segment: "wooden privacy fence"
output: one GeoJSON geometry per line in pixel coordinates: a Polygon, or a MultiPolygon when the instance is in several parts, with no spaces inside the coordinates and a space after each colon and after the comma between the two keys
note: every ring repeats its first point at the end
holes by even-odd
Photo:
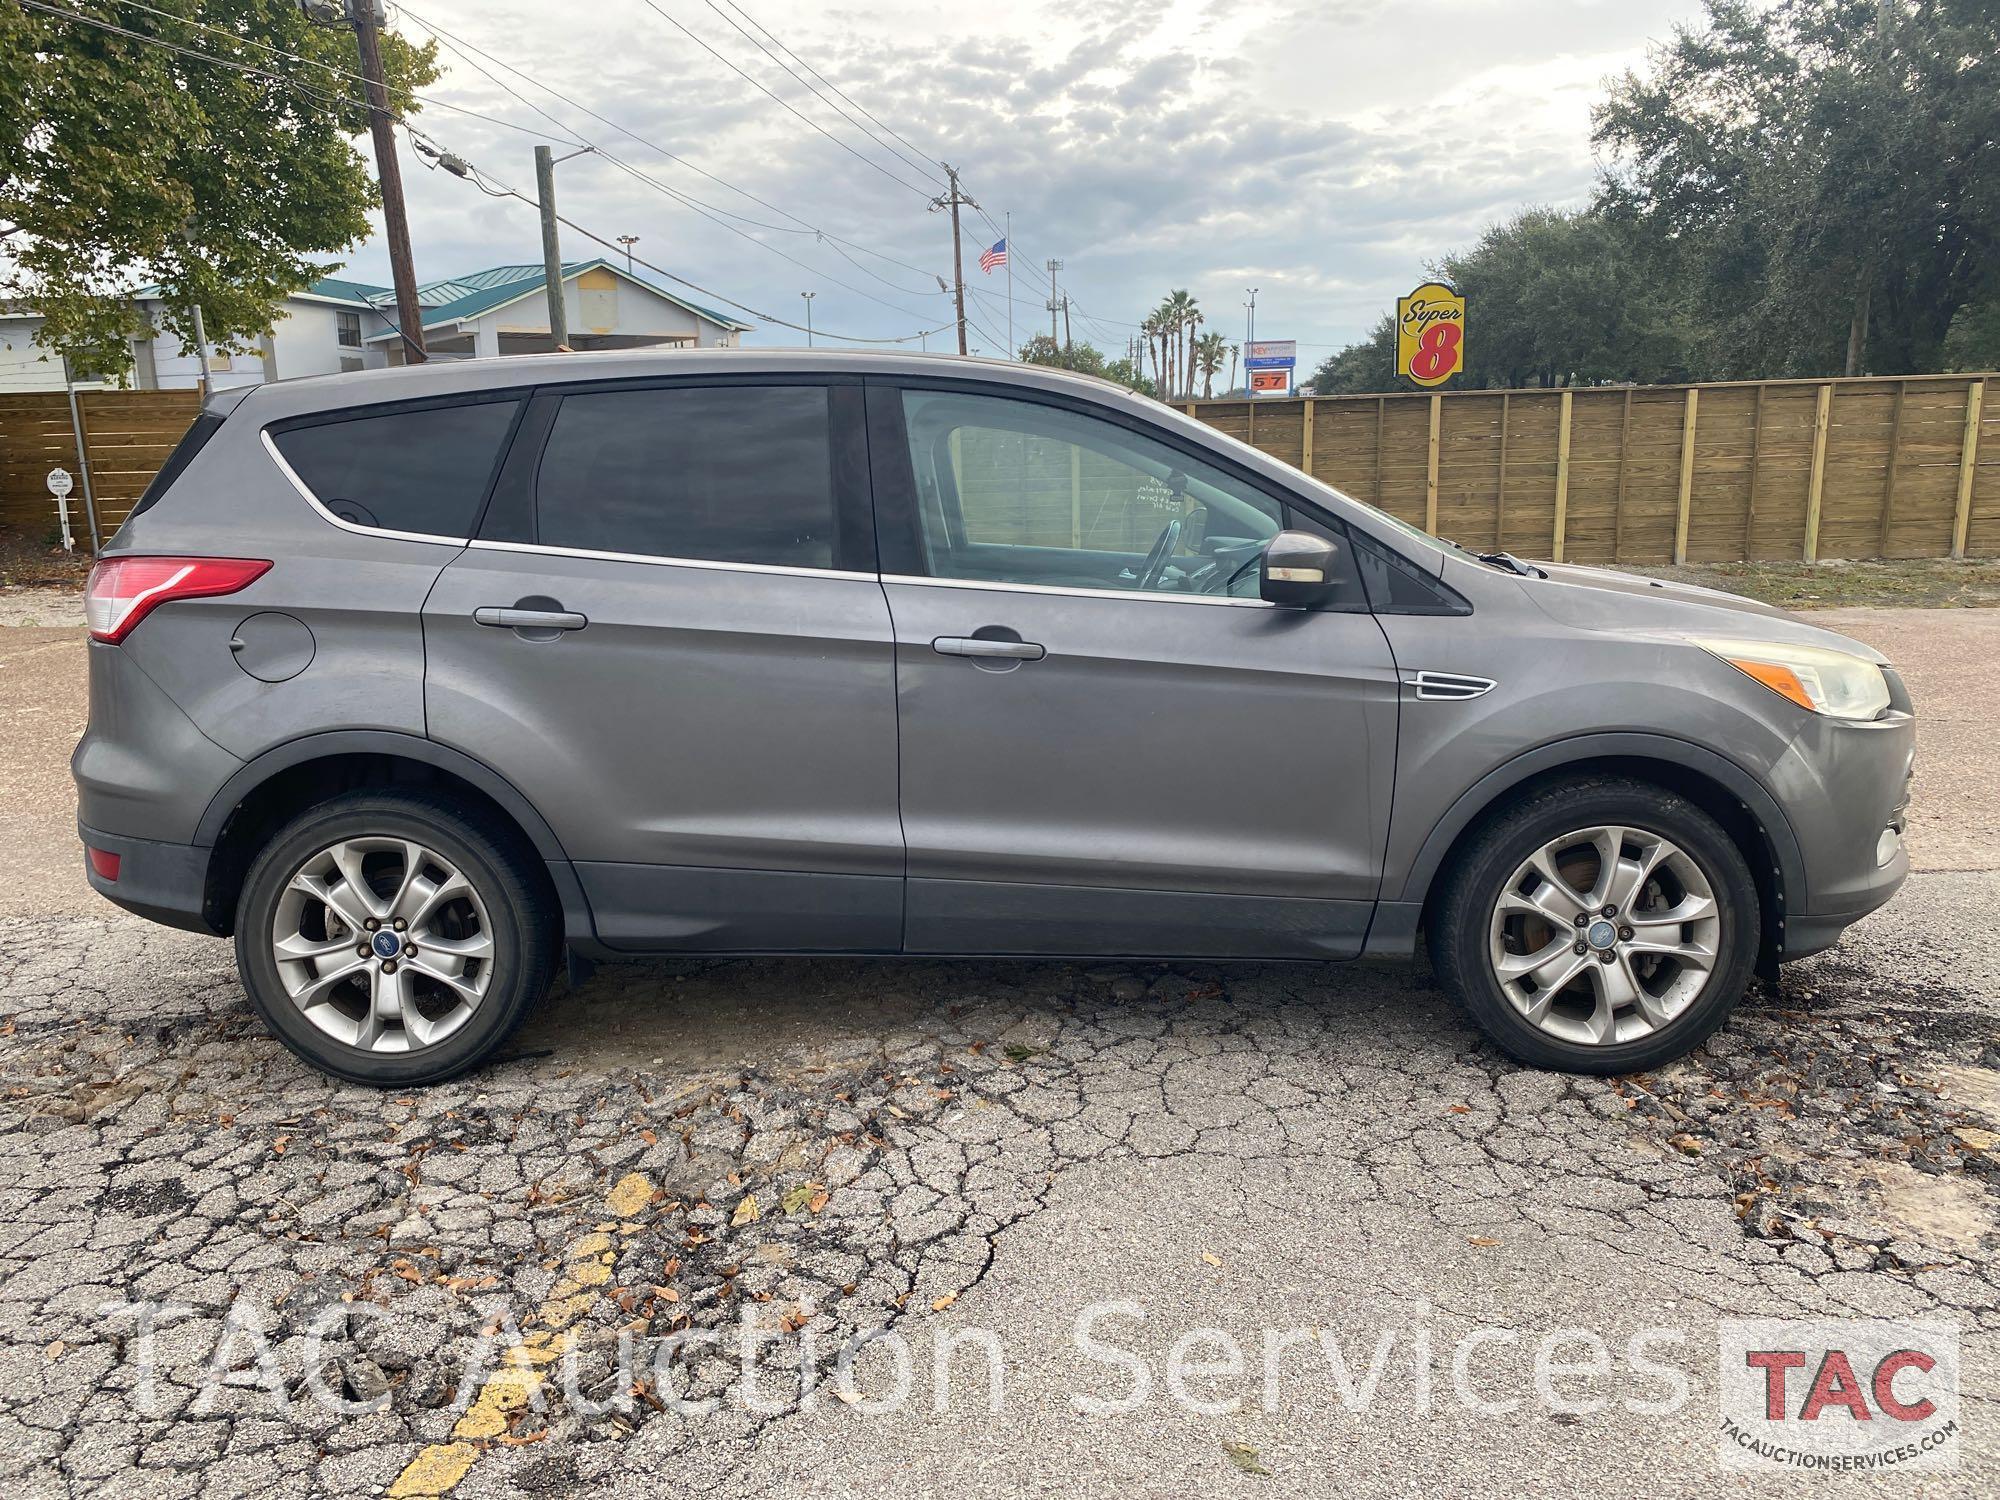
{"type": "Polygon", "coordinates": [[[69,501],[72,527],[80,546],[90,545],[84,493],[86,457],[101,542],[114,532],[198,413],[201,395],[195,390],[78,390],[73,414],[68,392],[0,392],[0,527],[37,537],[57,530],[57,506],[45,483],[49,471],[60,466],[76,477],[69,501]]]}
{"type": "Polygon", "coordinates": [[[1652,563],[1749,560],[2000,555],[2000,400],[1985,401],[1988,377],[1955,375],[1638,387],[1606,387],[1194,402],[1186,412],[1404,520],[1468,546],[1560,560],[1652,563]]]}

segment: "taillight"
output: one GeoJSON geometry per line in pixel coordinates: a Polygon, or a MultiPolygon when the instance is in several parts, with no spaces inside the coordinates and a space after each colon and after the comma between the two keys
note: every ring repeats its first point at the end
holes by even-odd
{"type": "Polygon", "coordinates": [[[228,595],[245,587],[272,567],[269,560],[188,557],[123,556],[99,560],[91,570],[85,596],[86,619],[92,639],[112,644],[121,641],[156,605],[179,599],[228,595]]]}
{"type": "Polygon", "coordinates": [[[94,873],[108,882],[118,882],[123,858],[119,854],[86,846],[89,866],[94,873]]]}

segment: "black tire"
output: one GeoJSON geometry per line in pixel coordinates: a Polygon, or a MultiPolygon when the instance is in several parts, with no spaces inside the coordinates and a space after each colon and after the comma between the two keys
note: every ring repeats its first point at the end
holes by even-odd
{"type": "Polygon", "coordinates": [[[1688,1053],[1724,1023],[1752,977],[1759,945],[1760,913],[1756,884],[1739,848],[1711,816],[1684,798],[1651,783],[1609,775],[1567,779],[1543,785],[1485,820],[1448,871],[1429,926],[1429,953],[1439,981],[1501,1050],[1525,1065],[1574,1073],[1614,1075],[1643,1071],[1688,1053]],[[1510,876],[1534,851],[1574,830],[1618,824],[1664,836],[1689,856],[1713,889],[1721,926],[1710,979],[1680,1013],[1648,1035],[1624,1042],[1585,1043],[1552,1035],[1527,1019],[1508,998],[1492,959],[1492,918],[1510,876]]]}
{"type": "Polygon", "coordinates": [[[351,1082],[381,1087],[400,1087],[441,1082],[476,1066],[502,1045],[546,992],[554,976],[560,943],[559,914],[530,848],[515,830],[444,797],[420,792],[356,791],[315,805],[281,828],[260,852],[248,872],[236,910],[235,941],[239,972],[253,1004],[268,1026],[289,1049],[319,1070],[351,1082]],[[271,945],[276,906],[294,875],[313,856],[345,839],[378,836],[413,839],[451,863],[473,886],[486,910],[494,970],[486,992],[460,1027],[432,1045],[398,1053],[365,1050],[329,1035],[306,1018],[287,990],[271,945]]]}

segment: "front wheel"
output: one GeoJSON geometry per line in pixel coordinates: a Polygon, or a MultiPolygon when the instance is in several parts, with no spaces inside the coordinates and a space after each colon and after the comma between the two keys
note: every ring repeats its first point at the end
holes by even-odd
{"type": "Polygon", "coordinates": [[[1693,803],[1663,788],[1625,778],[1599,777],[1548,784],[1486,823],[1449,874],[1429,932],[1433,967],[1444,985],[1495,1043],[1519,1062],[1565,1071],[1608,1075],[1641,1071],[1687,1053],[1723,1023],[1748,984],[1756,958],[1760,919],[1756,885],[1739,849],[1715,821],[1693,803]]]}
{"type": "Polygon", "coordinates": [[[520,840],[446,799],[410,793],[355,792],[312,807],[278,832],[252,864],[239,901],[234,932],[239,969],[255,1008],[287,1047],[321,1070],[352,1082],[401,1087],[441,1081],[476,1065],[503,1043],[551,983],[557,940],[554,906],[520,840]]]}

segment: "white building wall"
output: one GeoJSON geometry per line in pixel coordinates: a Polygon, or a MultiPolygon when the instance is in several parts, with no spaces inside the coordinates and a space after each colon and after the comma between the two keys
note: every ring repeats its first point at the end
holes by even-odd
{"type": "MultiPolygon", "coordinates": [[[[272,333],[274,379],[289,379],[304,376],[330,374],[362,366],[362,352],[358,347],[344,348],[338,343],[340,309],[334,305],[304,300],[290,300],[272,333]]],[[[380,323],[363,313],[364,334],[380,323]]]]}
{"type": "MultiPolygon", "coordinates": [[[[142,313],[158,331],[151,341],[155,385],[161,389],[199,389],[201,382],[200,362],[197,352],[185,345],[164,323],[162,305],[155,300],[138,303],[142,313]]],[[[262,383],[266,379],[264,362],[260,354],[217,354],[211,358],[210,383],[212,390],[262,383]]]]}
{"type": "Polygon", "coordinates": [[[0,316],[0,392],[59,391],[65,388],[65,368],[60,356],[35,343],[34,334],[43,321],[38,317],[0,316]]]}

